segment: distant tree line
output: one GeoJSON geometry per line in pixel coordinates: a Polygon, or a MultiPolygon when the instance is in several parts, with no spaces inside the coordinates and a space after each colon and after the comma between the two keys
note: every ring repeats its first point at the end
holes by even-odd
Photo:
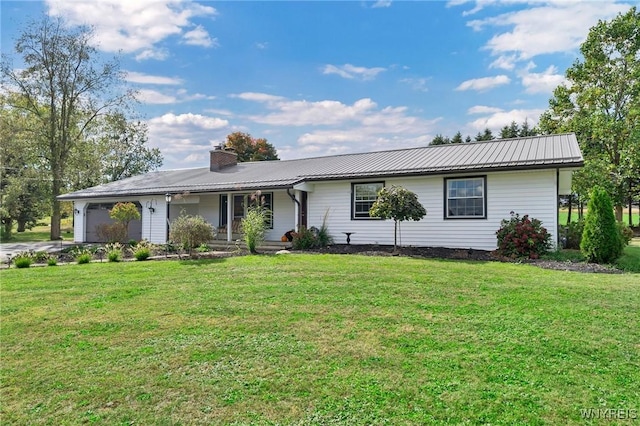
{"type": "MultiPolygon", "coordinates": [[[[459,131],[451,138],[439,134],[435,136],[430,145],[439,145],[463,143],[468,143],[474,141],[488,141],[497,139],[489,128],[485,128],[484,132],[478,132],[473,140],[468,134],[463,140],[461,132],[459,131]]],[[[527,119],[520,126],[513,120],[509,126],[505,126],[501,129],[499,139],[515,138],[518,137],[534,136],[539,134],[537,128],[531,128],[529,125],[527,119]]]]}

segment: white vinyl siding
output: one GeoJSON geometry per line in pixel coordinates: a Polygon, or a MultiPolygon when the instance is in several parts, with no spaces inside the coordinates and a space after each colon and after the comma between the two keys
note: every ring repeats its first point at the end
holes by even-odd
{"type": "MultiPolygon", "coordinates": [[[[486,188],[487,203],[485,220],[445,220],[442,213],[444,209],[443,187],[445,178],[463,176],[438,176],[395,178],[386,179],[385,185],[400,185],[414,192],[427,211],[427,215],[420,221],[407,221],[400,224],[399,241],[402,245],[481,249],[494,250],[497,246],[495,232],[499,229],[501,220],[509,218],[512,211],[541,220],[549,232],[555,236],[557,227],[556,176],[555,170],[499,172],[488,174],[486,178],[486,188]]],[[[370,244],[393,245],[393,220],[375,221],[351,221],[351,181],[335,181],[333,182],[316,182],[314,191],[309,193],[309,205],[308,226],[320,227],[326,212],[328,229],[336,243],[346,243],[344,232],[352,232],[351,244],[370,244]]]]}

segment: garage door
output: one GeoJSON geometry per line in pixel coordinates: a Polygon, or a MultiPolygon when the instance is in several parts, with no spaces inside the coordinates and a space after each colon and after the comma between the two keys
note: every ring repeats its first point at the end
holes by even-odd
{"type": "MultiPolygon", "coordinates": [[[[87,206],[86,215],[86,229],[85,242],[108,242],[98,236],[97,230],[100,225],[105,224],[112,224],[116,222],[109,217],[109,210],[113,208],[114,203],[92,203],[87,206]]],[[[142,238],[142,224],[141,220],[132,220],[129,225],[128,240],[133,240],[140,241],[142,238]]],[[[142,209],[142,208],[139,202],[134,202],[140,214],[142,209]]]]}

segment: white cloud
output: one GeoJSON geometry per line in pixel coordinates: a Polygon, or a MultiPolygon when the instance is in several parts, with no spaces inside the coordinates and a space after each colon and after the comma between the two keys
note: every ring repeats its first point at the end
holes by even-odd
{"type": "MultiPolygon", "coordinates": [[[[100,49],[111,52],[122,51],[126,53],[139,52],[137,59],[157,59],[166,57],[166,53],[156,49],[155,45],[170,36],[181,36],[184,30],[193,27],[192,18],[217,15],[215,8],[186,0],[99,0],[87,1],[65,0],[45,0],[49,9],[48,13],[53,16],[62,16],[70,25],[91,25],[95,30],[96,40],[100,49]]],[[[192,33],[197,30],[186,31],[189,36],[185,41],[204,40],[203,27],[199,32],[192,33]]]]}
{"type": "Polygon", "coordinates": [[[136,61],[142,61],[152,59],[162,61],[169,57],[169,53],[167,49],[152,49],[145,49],[135,56],[136,61]]]}
{"type": "Polygon", "coordinates": [[[479,91],[486,91],[502,85],[509,84],[511,80],[508,76],[504,75],[499,75],[494,77],[487,77],[469,80],[465,81],[458,86],[455,90],[460,91],[472,90],[479,91]]]}
{"type": "MultiPolygon", "coordinates": [[[[630,4],[625,4],[610,2],[547,1],[538,6],[477,20],[469,21],[468,25],[478,31],[482,30],[487,27],[496,28],[508,27],[512,29],[502,32],[498,31],[487,43],[485,47],[495,56],[510,54],[515,54],[519,60],[525,60],[544,54],[573,51],[586,39],[590,27],[594,26],[599,20],[607,20],[615,17],[618,13],[628,10],[630,4]]],[[[477,2],[477,5],[485,7],[493,2],[477,2]]]]}
{"type": "Polygon", "coordinates": [[[208,99],[215,99],[215,96],[211,96],[198,93],[190,94],[185,89],[181,89],[171,92],[162,92],[150,89],[139,89],[136,97],[139,101],[146,104],[171,104],[208,99]]]}
{"type": "Polygon", "coordinates": [[[264,50],[268,48],[269,47],[269,43],[267,42],[257,42],[256,44],[255,42],[255,47],[261,50],[264,50]]]}
{"type": "Polygon", "coordinates": [[[149,120],[149,125],[170,126],[185,126],[210,130],[223,128],[228,126],[229,122],[226,120],[214,117],[205,116],[200,114],[189,113],[176,115],[172,113],[168,113],[158,117],[149,120]]]}
{"type": "Polygon", "coordinates": [[[179,85],[184,82],[180,79],[175,77],[171,77],[152,75],[137,72],[133,71],[125,71],[126,75],[125,80],[134,83],[144,84],[163,85],[179,85]]]}
{"type": "Polygon", "coordinates": [[[405,78],[400,80],[401,83],[409,85],[412,89],[418,91],[423,92],[427,92],[428,90],[427,83],[428,79],[426,78],[405,78]]]}
{"type": "Polygon", "coordinates": [[[234,94],[228,95],[232,98],[236,98],[249,101],[262,102],[272,102],[279,101],[285,99],[285,98],[278,96],[263,93],[251,92],[246,92],[238,94],[234,94]]]}
{"type": "Polygon", "coordinates": [[[177,98],[174,96],[164,94],[154,90],[146,89],[140,89],[136,96],[137,100],[145,104],[172,104],[177,102],[177,98]]]}
{"type": "Polygon", "coordinates": [[[380,73],[387,69],[380,67],[367,68],[365,67],[359,67],[349,64],[339,66],[328,64],[323,67],[322,72],[324,74],[336,74],[344,78],[351,79],[372,80],[380,73]]]}
{"type": "Polygon", "coordinates": [[[298,148],[294,149],[290,147],[282,149],[278,146],[279,155],[283,158],[294,158],[298,157],[399,148],[408,146],[427,145],[431,138],[428,133],[439,119],[427,120],[410,114],[406,106],[388,106],[381,108],[371,98],[363,98],[349,104],[333,100],[314,101],[293,100],[277,96],[257,93],[234,95],[263,104],[266,109],[264,113],[244,117],[255,123],[277,126],[290,130],[296,127],[312,126],[311,130],[304,128],[304,133],[298,137],[298,148]]]}
{"type": "Polygon", "coordinates": [[[551,93],[558,86],[566,81],[564,76],[557,73],[557,67],[553,66],[549,66],[546,70],[541,73],[531,73],[527,70],[521,74],[522,83],[525,88],[526,93],[534,94],[535,93],[551,93]]]}
{"type": "Polygon", "coordinates": [[[372,6],[372,8],[386,8],[391,6],[392,2],[392,0],[377,0],[372,6]]]}
{"type": "Polygon", "coordinates": [[[161,116],[152,118],[147,122],[149,130],[149,146],[160,148],[165,158],[165,164],[177,164],[181,167],[206,167],[206,156],[208,151],[219,141],[224,139],[231,129],[228,121],[220,118],[193,113],[179,114],[168,113],[161,116]]]}
{"type": "Polygon", "coordinates": [[[218,47],[219,45],[217,39],[212,39],[208,32],[200,25],[192,30],[185,33],[184,36],[185,44],[206,47],[218,47]]]}
{"type": "Polygon", "coordinates": [[[508,111],[496,111],[489,115],[477,119],[467,124],[475,131],[481,131],[487,128],[491,129],[494,135],[499,135],[499,132],[502,127],[510,125],[512,120],[521,125],[526,119],[530,127],[536,126],[540,116],[544,111],[544,109],[515,109],[508,111]]]}
{"type": "Polygon", "coordinates": [[[501,55],[490,64],[489,68],[495,68],[502,69],[510,71],[515,68],[516,56],[514,55],[501,55]]]}
{"type": "Polygon", "coordinates": [[[471,115],[476,114],[488,114],[501,112],[504,111],[500,108],[487,106],[479,105],[477,105],[472,107],[467,110],[467,114],[471,115]]]}

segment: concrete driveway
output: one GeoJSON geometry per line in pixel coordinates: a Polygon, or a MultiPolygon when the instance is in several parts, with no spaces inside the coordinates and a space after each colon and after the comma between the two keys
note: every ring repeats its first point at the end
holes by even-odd
{"type": "Polygon", "coordinates": [[[8,256],[14,257],[17,253],[27,251],[45,251],[51,253],[60,251],[66,247],[75,245],[75,243],[68,241],[64,241],[59,241],[32,242],[12,243],[0,243],[0,263],[6,263],[8,256]]]}

